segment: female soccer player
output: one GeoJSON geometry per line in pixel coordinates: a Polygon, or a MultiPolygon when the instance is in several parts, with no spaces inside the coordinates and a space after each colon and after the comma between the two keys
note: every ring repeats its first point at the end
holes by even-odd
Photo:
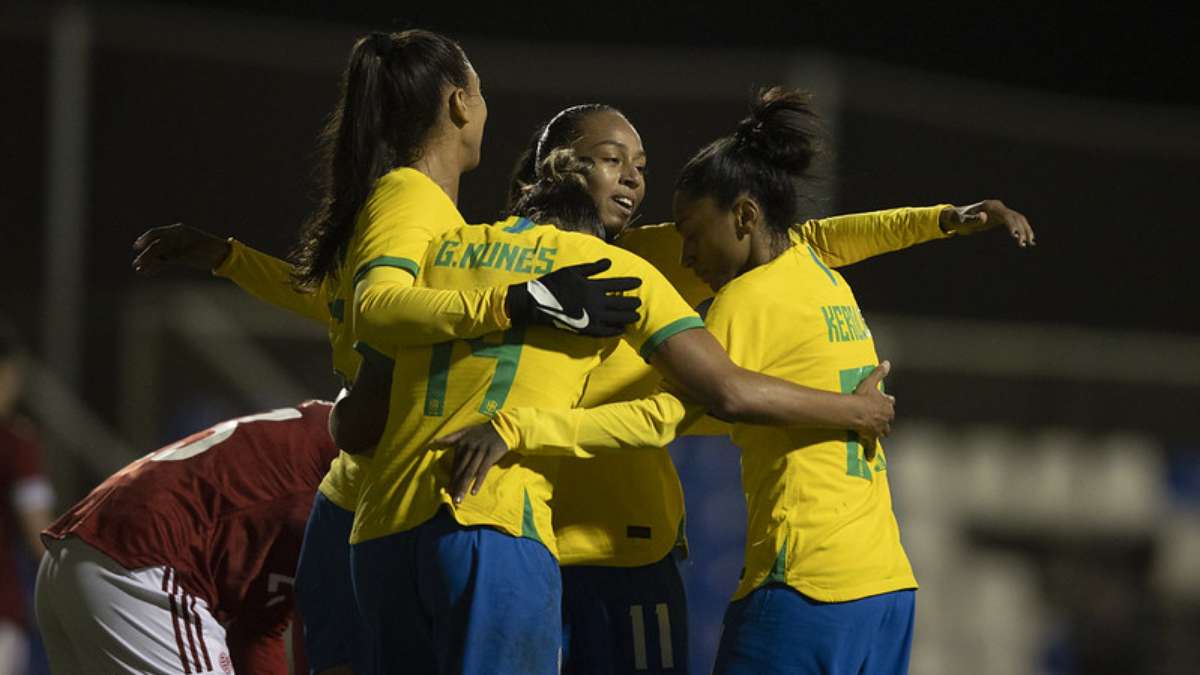
{"type": "MultiPolygon", "coordinates": [[[[553,325],[554,317],[528,295],[525,285],[448,291],[413,287],[413,279],[430,239],[464,223],[454,204],[461,174],[477,166],[487,110],[478,76],[461,48],[452,40],[428,31],[411,30],[392,34],[374,33],[356,41],[343,76],[341,98],[321,136],[323,196],[319,209],[301,230],[294,268],[245,258],[239,245],[230,247],[222,267],[242,267],[266,299],[328,323],[335,370],[350,384],[357,373],[360,357],[353,347],[360,338],[382,345],[429,344],[457,336],[470,337],[530,324],[553,325]],[[289,276],[309,294],[297,294],[280,280],[289,276]]],[[[363,460],[341,453],[332,465],[313,508],[313,527],[300,565],[298,589],[315,671],[347,663],[354,652],[351,598],[344,591],[348,568],[334,550],[345,550],[349,517],[357,499],[356,478],[363,460]]],[[[627,299],[607,296],[614,280],[590,280],[567,268],[543,286],[561,311],[572,317],[586,311],[593,319],[586,327],[570,329],[592,335],[618,332],[632,317],[627,299]]],[[[173,256],[177,243],[160,231],[151,231],[138,240],[135,268],[148,273],[173,256]]],[[[211,253],[222,249],[209,243],[204,248],[211,253]]]]}
{"type": "MultiPolygon", "coordinates": [[[[731,436],[743,450],[743,482],[749,509],[745,575],[727,615],[717,670],[727,673],[903,672],[907,667],[916,583],[901,546],[887,488],[885,456],[866,453],[856,435],[734,424],[731,436]]],[[[814,117],[800,93],[775,88],[765,93],[737,132],[706,147],[688,163],[678,181],[675,202],[676,226],[684,241],[683,260],[718,293],[708,313],[707,326],[740,365],[830,391],[853,390],[876,363],[872,339],[846,281],[823,261],[811,244],[793,242],[797,181],[813,160],[814,117]]],[[[696,406],[684,406],[676,396],[665,391],[649,399],[586,410],[540,411],[515,407],[501,411],[492,422],[442,439],[460,450],[459,464],[476,486],[489,463],[511,449],[524,454],[576,454],[661,447],[694,418],[696,406]]]]}
{"type": "MultiPolygon", "coordinates": [[[[686,669],[686,610],[676,564],[669,555],[681,531],[683,501],[678,479],[666,451],[662,450],[652,457],[617,458],[564,467],[558,484],[573,486],[557,501],[555,516],[564,572],[566,618],[572,637],[563,670],[571,672],[647,670],[645,649],[639,652],[631,612],[642,607],[651,612],[669,609],[658,649],[651,643],[649,668],[686,669]],[[621,494],[622,499],[605,499],[606,494],[621,494]]],[[[536,134],[526,158],[531,161],[567,144],[592,161],[587,182],[608,234],[623,231],[645,194],[641,174],[646,157],[636,131],[619,111],[600,104],[567,108],[536,134]]],[[[230,243],[181,226],[154,229],[140,242],[157,241],[156,255],[142,254],[137,263],[153,272],[159,255],[228,276],[259,297],[319,320],[331,320],[320,303],[285,292],[286,265],[234,242],[230,243]]],[[[945,235],[938,225],[977,228],[984,217],[967,209],[936,208],[906,209],[804,223],[797,231],[816,245],[830,265],[841,264],[945,235]]],[[[659,379],[632,349],[619,348],[590,376],[583,403],[591,405],[649,394],[659,379]]],[[[679,239],[670,225],[635,229],[617,241],[656,264],[692,305],[712,294],[691,272],[679,265],[679,239]]],[[[989,225],[1020,217],[997,204],[988,210],[989,225]]],[[[348,532],[348,512],[325,505],[348,532]]],[[[529,181],[528,170],[517,175],[529,181]]]]}
{"type": "MultiPolygon", "coordinates": [[[[394,349],[383,358],[372,348],[352,392],[340,402],[334,418],[373,404],[379,370],[392,372],[385,431],[364,474],[351,538],[355,590],[377,668],[385,672],[490,673],[557,673],[561,627],[560,586],[550,502],[559,461],[518,461],[502,467],[484,489],[462,501],[449,493],[451,454],[426,447],[438,435],[485,418],[510,405],[535,404],[565,408],[576,404],[591,371],[618,345],[617,339],[593,340],[533,325],[484,339],[447,342],[428,347],[394,349]]],[[[644,280],[628,293],[641,301],[641,314],[620,337],[643,357],[691,391],[706,408],[726,418],[755,423],[863,429],[876,436],[886,432],[892,406],[872,385],[886,373],[882,367],[852,397],[816,391],[735,367],[703,327],[699,317],[655,269],[639,257],[604,243],[601,238],[534,224],[527,217],[515,216],[491,226],[465,226],[434,240],[418,270],[417,284],[437,288],[471,288],[551,279],[564,265],[601,257],[618,273],[644,280]]],[[[580,204],[595,210],[583,185],[565,181],[557,206],[575,214],[580,204]]],[[[551,212],[548,205],[539,213],[563,224],[563,210],[551,212]]],[[[355,444],[338,436],[339,446],[353,450],[355,444]]]]}
{"type": "MultiPolygon", "coordinates": [[[[562,464],[556,480],[554,522],[562,568],[564,619],[564,673],[686,673],[688,649],[686,599],[676,560],[684,549],[682,487],[665,447],[645,452],[562,464]]],[[[694,307],[713,295],[708,285],[680,264],[682,241],[671,223],[627,229],[645,194],[646,155],[638,132],[619,110],[600,103],[562,109],[537,131],[514,169],[509,202],[519,198],[522,185],[534,182],[534,165],[560,148],[570,148],[592,164],[586,180],[609,239],[653,263],[694,307]]],[[[825,264],[836,267],[927,241],[1004,225],[1021,246],[1033,242],[1032,231],[1022,215],[993,200],[970,206],[902,209],[806,222],[791,228],[791,239],[811,245],[825,264]]],[[[590,375],[581,405],[585,407],[652,394],[662,378],[632,350],[621,345],[590,375]]]]}

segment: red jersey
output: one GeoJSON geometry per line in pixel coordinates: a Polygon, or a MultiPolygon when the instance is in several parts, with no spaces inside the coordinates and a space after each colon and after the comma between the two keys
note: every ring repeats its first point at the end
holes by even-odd
{"type": "Polygon", "coordinates": [[[24,594],[18,575],[16,556],[27,550],[18,522],[17,506],[13,503],[18,488],[29,481],[43,478],[40,465],[41,452],[32,424],[22,418],[11,420],[0,420],[0,620],[7,620],[23,624],[26,617],[24,594]]]}
{"type": "Polygon", "coordinates": [[[316,490],[337,451],[326,428],[332,404],[312,400],[298,406],[226,421],[151,453],[110,477],[48,528],[42,535],[58,539],[74,535],[129,570],[160,565],[173,569],[181,587],[207,603],[214,616],[233,633],[243,631],[280,633],[293,613],[292,583],[307,519],[316,490]]]}

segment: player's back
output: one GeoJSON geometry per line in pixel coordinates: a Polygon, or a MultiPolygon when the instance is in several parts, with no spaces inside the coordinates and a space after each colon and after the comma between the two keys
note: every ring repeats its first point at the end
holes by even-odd
{"type": "MultiPolygon", "coordinates": [[[[532,326],[468,341],[453,341],[395,352],[389,420],[360,499],[352,541],[358,542],[409,529],[431,518],[442,505],[451,506],[460,524],[491,524],[515,536],[536,537],[555,552],[548,503],[557,460],[504,460],[493,469],[478,495],[469,496],[461,505],[453,506],[446,491],[453,457],[443,450],[425,450],[435,437],[486,419],[504,406],[572,407],[579,402],[588,372],[617,344],[618,338],[594,339],[547,327],[532,326]]],[[[641,298],[640,319],[629,327],[623,339],[646,355],[673,333],[701,325],[699,319],[659,272],[643,260],[592,236],[536,225],[525,219],[511,218],[495,225],[465,226],[433,242],[416,278],[419,285],[437,288],[468,288],[524,282],[563,267],[608,258],[614,264],[603,276],[635,276],[644,280],[641,287],[629,293],[641,298]]]]}
{"type": "Polygon", "coordinates": [[[240,608],[264,566],[275,563],[290,576],[313,494],[336,451],[326,429],[331,404],[313,401],[298,406],[226,421],[150,453],[111,476],[50,526],[44,535],[55,539],[74,535],[128,569],[162,565],[175,569],[184,587],[207,601],[221,619],[240,608]],[[284,559],[291,556],[290,569],[284,559]]]}
{"type": "MultiPolygon", "coordinates": [[[[746,572],[734,597],[739,598],[768,580],[783,582],[822,602],[841,602],[915,585],[892,511],[882,447],[873,463],[867,463],[856,435],[849,431],[779,428],[735,423],[731,436],[742,451],[742,480],[748,508],[746,572]]],[[[878,362],[873,341],[849,285],[837,271],[830,269],[808,245],[799,245],[728,283],[715,298],[706,320],[709,328],[739,365],[810,387],[837,392],[851,392],[878,362]]]]}

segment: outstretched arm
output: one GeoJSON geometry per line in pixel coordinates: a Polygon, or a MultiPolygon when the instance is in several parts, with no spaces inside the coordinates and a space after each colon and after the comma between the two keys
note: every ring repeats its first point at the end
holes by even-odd
{"type": "Polygon", "coordinates": [[[909,207],[846,215],[808,221],[793,228],[793,240],[809,244],[830,267],[846,266],[874,256],[901,250],[915,245],[956,235],[968,235],[999,227],[1006,229],[1014,240],[1022,247],[1034,245],[1034,233],[1026,218],[1020,213],[1007,207],[999,200],[986,200],[965,206],[942,205],[916,208],[909,207]]]}
{"type": "Polygon", "coordinates": [[[294,288],[291,278],[292,266],[285,261],[256,250],[233,239],[223,239],[200,229],[178,223],[150,229],[135,240],[133,268],[137,273],[146,276],[155,276],[170,267],[186,267],[228,278],[249,294],[267,303],[327,326],[334,318],[332,309],[326,305],[324,289],[313,292],[300,292],[294,288]]]}

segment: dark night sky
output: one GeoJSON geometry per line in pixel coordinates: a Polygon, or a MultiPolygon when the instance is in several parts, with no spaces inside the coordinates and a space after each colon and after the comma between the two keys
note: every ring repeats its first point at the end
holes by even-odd
{"type": "Polygon", "coordinates": [[[1056,3],[925,3],[771,2],[730,2],[701,6],[696,3],[648,2],[467,3],[357,0],[350,2],[284,2],[221,0],[160,0],[160,4],[204,5],[264,16],[336,21],[371,28],[426,27],[456,35],[482,35],[499,38],[620,45],[679,44],[756,47],[812,47],[899,64],[1070,93],[1114,99],[1200,106],[1200,90],[1190,73],[1200,53],[1194,23],[1182,19],[1180,9],[1134,7],[1128,2],[1111,6],[1056,3]]]}

